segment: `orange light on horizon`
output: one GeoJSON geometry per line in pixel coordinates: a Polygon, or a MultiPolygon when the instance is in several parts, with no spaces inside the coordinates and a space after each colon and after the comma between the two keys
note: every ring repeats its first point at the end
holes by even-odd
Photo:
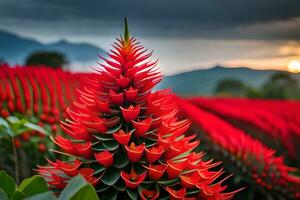
{"type": "Polygon", "coordinates": [[[299,73],[300,71],[300,61],[298,60],[293,60],[289,62],[288,65],[288,71],[292,73],[299,73]]]}

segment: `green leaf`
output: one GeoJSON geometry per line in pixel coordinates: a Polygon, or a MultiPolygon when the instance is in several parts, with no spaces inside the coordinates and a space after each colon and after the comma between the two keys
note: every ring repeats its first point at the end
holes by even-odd
{"type": "Polygon", "coordinates": [[[26,197],[28,197],[41,193],[48,191],[48,187],[47,184],[42,177],[36,175],[36,176],[31,177],[23,180],[19,187],[18,186],[18,191],[22,192],[26,197]]]}
{"type": "Polygon", "coordinates": [[[25,195],[21,192],[17,190],[17,192],[16,190],[14,194],[13,195],[12,200],[23,200],[25,197],[25,195]]]}
{"type": "Polygon", "coordinates": [[[118,149],[119,145],[119,143],[118,142],[114,140],[109,140],[111,141],[102,141],[103,146],[109,151],[113,151],[117,149],[118,149]]]}
{"type": "Polygon", "coordinates": [[[92,166],[93,169],[95,170],[94,175],[98,174],[102,172],[106,169],[104,166],[100,165],[97,163],[93,163],[92,166]]]}
{"type": "Polygon", "coordinates": [[[13,116],[10,116],[6,118],[9,123],[14,124],[19,122],[20,121],[17,117],[13,116]]]}
{"type": "Polygon", "coordinates": [[[9,125],[6,120],[1,117],[0,118],[0,126],[2,126],[6,128],[9,128],[9,125]]]}
{"type": "Polygon", "coordinates": [[[157,181],[157,182],[165,186],[170,186],[176,184],[179,180],[178,179],[180,178],[176,178],[174,179],[169,180],[165,180],[157,181]]]}
{"type": "Polygon", "coordinates": [[[101,143],[96,143],[98,144],[94,144],[92,147],[93,150],[99,151],[103,151],[107,150],[105,146],[104,148],[104,145],[101,143]]]}
{"type": "Polygon", "coordinates": [[[189,189],[186,194],[189,195],[194,195],[198,193],[199,193],[200,190],[196,188],[197,189],[189,189]]]}
{"type": "Polygon", "coordinates": [[[1,188],[0,189],[0,200],[9,200],[7,195],[5,191],[1,188]]]}
{"type": "Polygon", "coordinates": [[[109,189],[102,193],[102,195],[100,197],[101,200],[116,200],[118,195],[118,191],[111,187],[109,189]]]}
{"type": "Polygon", "coordinates": [[[35,195],[24,199],[25,200],[55,200],[57,199],[53,193],[52,191],[47,191],[49,192],[46,192],[38,194],[35,195]]]}
{"type": "Polygon", "coordinates": [[[126,152],[122,151],[118,151],[114,157],[115,157],[114,162],[114,166],[120,169],[120,168],[124,168],[129,162],[129,160],[127,156],[126,152]]]}
{"type": "Polygon", "coordinates": [[[126,186],[123,180],[121,179],[119,179],[116,184],[113,185],[113,187],[119,191],[123,191],[122,192],[126,190],[126,186]]]}
{"type": "Polygon", "coordinates": [[[111,167],[107,169],[104,174],[101,180],[102,180],[103,183],[110,186],[114,185],[119,179],[120,177],[120,170],[116,168],[112,167],[111,167]]]}
{"type": "Polygon", "coordinates": [[[39,132],[40,133],[44,134],[45,135],[49,135],[49,133],[47,132],[41,127],[37,125],[30,122],[26,121],[24,124],[25,127],[31,129],[29,130],[34,130],[39,132]]]}
{"type": "Polygon", "coordinates": [[[114,140],[114,139],[111,135],[105,134],[93,134],[94,137],[99,140],[104,141],[114,140]]]}
{"type": "Polygon", "coordinates": [[[105,191],[108,190],[108,189],[110,186],[103,184],[99,184],[96,189],[97,193],[100,193],[105,191]]]}
{"type": "Polygon", "coordinates": [[[11,198],[16,190],[16,185],[12,177],[11,177],[4,171],[0,171],[0,187],[6,194],[9,199],[11,198]]]}
{"type": "Polygon", "coordinates": [[[120,123],[120,124],[112,128],[110,128],[107,132],[106,130],[106,134],[112,134],[116,132],[120,129],[121,129],[122,125],[122,123],[120,123]]]}
{"type": "Polygon", "coordinates": [[[127,189],[126,191],[129,197],[133,200],[137,200],[138,198],[138,193],[137,192],[133,190],[127,189]]]}
{"type": "Polygon", "coordinates": [[[62,192],[58,200],[68,200],[70,199],[79,191],[88,184],[85,179],[81,176],[80,175],[71,179],[71,180],[64,190],[62,192]]]}
{"type": "Polygon", "coordinates": [[[69,199],[72,200],[81,200],[85,199],[90,200],[99,200],[99,199],[96,192],[94,187],[90,184],[88,184],[86,185],[79,190],[72,198],[69,199]]]}

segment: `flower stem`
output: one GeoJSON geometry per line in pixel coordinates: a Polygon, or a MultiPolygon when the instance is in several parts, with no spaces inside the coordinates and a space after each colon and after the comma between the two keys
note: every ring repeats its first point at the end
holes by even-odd
{"type": "Polygon", "coordinates": [[[14,171],[16,183],[19,184],[19,162],[17,150],[15,144],[14,139],[12,139],[12,143],[13,157],[14,167],[15,173],[14,171]]]}

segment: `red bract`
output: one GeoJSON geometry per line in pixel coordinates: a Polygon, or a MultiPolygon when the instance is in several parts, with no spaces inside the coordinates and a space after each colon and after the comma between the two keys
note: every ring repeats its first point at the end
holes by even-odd
{"type": "Polygon", "coordinates": [[[134,189],[138,187],[144,180],[146,176],[146,172],[145,172],[141,174],[137,174],[133,168],[132,168],[130,172],[131,173],[127,173],[123,171],[122,171],[120,175],[125,182],[126,187],[132,189],[134,189]]]}
{"type": "MultiPolygon", "coordinates": [[[[209,138],[208,142],[215,147],[211,149],[219,150],[224,155],[230,156],[230,158],[225,158],[222,160],[232,161],[238,164],[238,171],[243,172],[242,175],[253,181],[256,185],[260,186],[262,190],[270,191],[275,194],[284,196],[288,198],[294,198],[300,190],[300,178],[294,176],[288,173],[296,170],[296,169],[286,166],[283,161],[283,157],[277,157],[274,150],[270,149],[262,143],[248,135],[243,131],[234,127],[222,119],[213,114],[206,111],[184,100],[178,99],[178,103],[180,103],[182,109],[201,129],[209,138]]],[[[211,193],[211,189],[216,190],[222,190],[221,186],[210,187],[202,187],[205,194],[211,193]]],[[[212,177],[212,174],[207,176],[212,177]]],[[[183,179],[181,180],[187,182],[183,179]]]]}
{"type": "MultiPolygon", "coordinates": [[[[137,40],[129,37],[126,30],[124,38],[117,38],[117,42],[113,44],[114,49],[108,53],[108,58],[99,57],[105,62],[100,64],[100,69],[96,69],[97,74],[88,78],[83,88],[77,92],[77,99],[68,110],[69,118],[62,122],[62,126],[69,138],[57,137],[53,140],[61,149],[63,154],[69,154],[77,159],[82,159],[82,163],[77,170],[78,174],[82,174],[95,185],[100,197],[105,196],[108,192],[116,198],[128,198],[132,195],[145,199],[169,198],[173,199],[192,198],[202,195],[203,199],[219,199],[225,187],[214,190],[214,194],[206,196],[202,194],[200,184],[213,187],[212,183],[216,177],[211,168],[218,164],[203,160],[204,152],[192,153],[199,142],[194,135],[184,135],[190,124],[188,120],[178,121],[176,116],[178,109],[173,95],[167,90],[152,92],[152,88],[161,80],[162,76],[157,67],[157,63],[148,60],[152,53],[147,53],[137,40]],[[194,185],[199,187],[185,188],[186,183],[181,181],[179,177],[184,174],[183,179],[186,181],[190,170],[205,173],[201,178],[193,179],[194,185]],[[81,168],[89,168],[88,173],[82,173],[81,168]],[[101,177],[99,182],[90,179],[97,180],[101,177]],[[95,169],[93,175],[91,169],[95,169]]],[[[63,173],[65,179],[55,179],[54,187],[58,186],[58,189],[74,175],[63,173]]],[[[61,176],[63,169],[56,173],[52,171],[52,177],[61,176]]],[[[44,175],[44,166],[39,171],[44,175]]]]}
{"type": "Polygon", "coordinates": [[[143,156],[144,148],[145,150],[145,145],[144,143],[140,145],[136,146],[133,142],[129,145],[131,146],[125,146],[125,147],[127,154],[129,160],[133,162],[138,162],[141,158],[143,156]]]}
{"type": "Polygon", "coordinates": [[[115,140],[119,143],[123,145],[127,145],[130,140],[131,136],[133,131],[129,132],[130,133],[125,133],[121,128],[119,131],[114,133],[113,136],[115,140]]]}
{"type": "Polygon", "coordinates": [[[108,151],[107,150],[96,154],[95,153],[95,157],[98,162],[105,167],[109,167],[109,166],[113,165],[113,154],[112,154],[108,151]]]}

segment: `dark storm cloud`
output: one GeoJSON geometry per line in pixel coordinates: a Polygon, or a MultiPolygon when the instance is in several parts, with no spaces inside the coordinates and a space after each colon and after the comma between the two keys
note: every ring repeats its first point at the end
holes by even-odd
{"type": "MultiPolygon", "coordinates": [[[[10,20],[13,21],[20,20],[21,23],[27,20],[33,23],[47,25],[47,23],[62,23],[66,20],[65,27],[73,26],[77,23],[83,22],[94,25],[94,31],[99,30],[98,24],[103,24],[107,27],[113,28],[125,15],[129,18],[131,23],[139,27],[143,27],[144,34],[150,36],[155,36],[159,35],[168,36],[190,36],[211,37],[215,38],[222,37],[232,37],[231,29],[263,23],[270,23],[280,21],[288,21],[300,17],[300,0],[126,0],[87,0],[89,1],[78,0],[0,0],[0,21],[10,20]],[[225,32],[219,32],[220,29],[225,32]]],[[[298,21],[292,27],[294,31],[277,30],[270,38],[299,38],[299,32],[300,22],[298,21]]],[[[259,33],[264,36],[269,34],[268,30],[262,32],[258,26],[255,30],[248,32],[237,30],[235,37],[246,38],[259,37],[259,33]]]]}

